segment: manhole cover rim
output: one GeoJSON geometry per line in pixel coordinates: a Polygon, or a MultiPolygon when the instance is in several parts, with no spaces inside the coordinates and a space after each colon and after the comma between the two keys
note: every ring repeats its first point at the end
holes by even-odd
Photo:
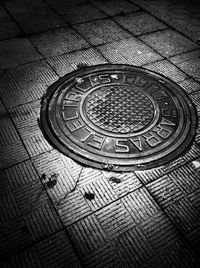
{"type": "MultiPolygon", "coordinates": [[[[97,65],[88,67],[86,69],[82,69],[74,71],[68,74],[61,78],[49,87],[45,95],[43,96],[41,104],[41,119],[42,123],[41,125],[42,131],[46,138],[50,143],[54,147],[66,155],[79,162],[88,165],[99,168],[106,168],[111,165],[113,170],[120,171],[131,171],[141,169],[146,169],[161,165],[171,160],[176,158],[180,155],[180,151],[185,152],[194,139],[195,134],[197,125],[197,113],[195,108],[192,102],[187,94],[183,90],[180,86],[170,79],[165,77],[158,73],[148,70],[144,68],[130,65],[114,64],[115,65],[106,64],[97,65]],[[117,164],[115,160],[109,158],[105,158],[104,161],[100,160],[96,157],[90,154],[90,158],[84,156],[85,151],[83,149],[79,156],[74,148],[67,148],[66,145],[62,144],[54,134],[51,129],[49,119],[46,110],[53,95],[56,91],[59,91],[59,89],[66,80],[70,83],[71,80],[73,80],[81,74],[82,75],[92,74],[106,69],[113,70],[117,69],[121,71],[133,71],[137,73],[148,74],[156,79],[159,79],[163,84],[167,83],[177,90],[178,94],[180,94],[183,99],[186,98],[186,102],[182,105],[186,105],[189,112],[188,118],[192,118],[194,120],[190,120],[190,130],[184,138],[182,143],[178,146],[178,150],[172,152],[160,158],[147,163],[133,164],[125,164],[123,160],[119,167],[119,161],[117,164]]],[[[178,96],[174,94],[175,98],[178,96]]]]}

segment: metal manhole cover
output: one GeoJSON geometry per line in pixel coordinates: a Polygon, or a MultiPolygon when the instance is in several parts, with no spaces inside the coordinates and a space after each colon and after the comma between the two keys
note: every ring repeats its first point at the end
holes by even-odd
{"type": "Polygon", "coordinates": [[[84,164],[99,168],[105,168],[120,171],[129,171],[154,167],[167,162],[181,154],[190,144],[195,134],[197,118],[195,110],[186,93],[176,84],[170,80],[156,73],[140,68],[127,65],[100,65],[76,71],[65,76],[50,87],[42,102],[41,113],[41,123],[44,134],[53,145],[63,153],[84,164]]]}

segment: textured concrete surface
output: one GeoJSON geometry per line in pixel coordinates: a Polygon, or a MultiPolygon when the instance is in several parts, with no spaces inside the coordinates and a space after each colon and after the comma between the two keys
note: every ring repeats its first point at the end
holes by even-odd
{"type": "Polygon", "coordinates": [[[174,161],[154,169],[121,174],[83,167],[58,152],[44,139],[38,123],[40,111],[40,100],[46,89],[60,77],[76,69],[81,64],[94,65],[102,63],[125,63],[143,67],[163,74],[179,84],[189,95],[197,109],[197,113],[200,119],[200,48],[188,30],[177,26],[180,19],[197,34],[200,30],[190,25],[200,25],[199,14],[194,0],[187,5],[181,1],[177,1],[178,10],[168,6],[171,1],[115,0],[76,0],[72,1],[62,0],[19,0],[3,0],[0,4],[0,187],[0,267],[150,267],[200,267],[200,124],[197,130],[195,140],[186,153],[174,161]]]}
{"type": "Polygon", "coordinates": [[[184,34],[189,36],[193,40],[200,43],[200,4],[199,0],[189,0],[191,1],[185,0],[131,0],[131,2],[138,4],[142,8],[158,17],[159,19],[163,20],[171,26],[184,34]]]}

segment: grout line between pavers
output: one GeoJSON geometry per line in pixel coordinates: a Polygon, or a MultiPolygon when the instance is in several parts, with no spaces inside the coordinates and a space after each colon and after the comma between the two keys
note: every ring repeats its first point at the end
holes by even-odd
{"type": "Polygon", "coordinates": [[[34,163],[31,158],[31,161],[36,172],[38,176],[40,181],[44,188],[44,192],[45,191],[52,206],[52,207],[54,210],[62,226],[62,230],[63,228],[65,232],[68,239],[69,240],[75,254],[80,264],[83,268],[85,267],[84,262],[83,264],[82,259],[77,249],[76,245],[71,238],[71,237],[68,230],[66,228],[56,208],[47,190],[47,189],[44,184],[39,175],[37,168],[36,168],[34,163]]]}
{"type": "MultiPolygon", "coordinates": [[[[163,212],[166,217],[170,222],[180,236],[187,245],[189,245],[190,249],[194,252],[196,256],[200,263],[199,253],[198,250],[194,249],[192,244],[187,238],[181,230],[174,224],[172,220],[168,215],[165,210],[155,197],[154,197],[148,189],[145,183],[135,174],[143,186],[141,187],[144,187],[147,191],[158,206],[162,212],[163,212]]],[[[164,176],[166,175],[162,175],[162,176],[158,178],[159,179],[163,177],[164,176]]],[[[165,174],[171,173],[169,172],[165,174]]],[[[157,179],[155,180],[154,181],[158,180],[157,179]]]]}
{"type": "MultiPolygon", "coordinates": [[[[15,128],[18,135],[27,153],[28,157],[27,161],[28,160],[30,160],[33,165],[33,163],[32,159],[24,143],[23,139],[22,139],[20,134],[11,116],[10,115],[10,114],[5,106],[3,101],[1,97],[0,98],[0,99],[4,107],[4,108],[8,114],[8,116],[10,119],[15,128]]],[[[30,248],[34,246],[34,241],[30,240],[30,245],[29,249],[30,248]]],[[[51,200],[48,195],[46,189],[45,188],[41,190],[43,191],[44,189],[46,193],[50,202],[51,202],[51,200]]],[[[38,173],[34,165],[33,166],[34,168],[39,178],[40,178],[38,173]]],[[[44,187],[41,181],[42,180],[39,180],[42,187],[44,187]]],[[[19,250],[18,252],[17,250],[17,253],[20,252],[24,251],[23,250],[19,250]]],[[[17,218],[21,218],[23,216],[21,215],[17,218]]],[[[55,212],[57,213],[56,209],[54,207],[55,212]]],[[[20,164],[18,163],[14,165],[20,164]]],[[[12,188],[11,191],[12,192],[13,192],[12,188]]],[[[9,256],[10,256],[9,252],[8,255],[9,256]]],[[[7,168],[2,169],[4,170],[7,168]]],[[[28,235],[31,236],[31,234],[28,235]]],[[[22,162],[24,162],[23,160],[22,162]]],[[[60,221],[60,218],[59,219],[60,221]]]]}
{"type": "MultiPolygon", "coordinates": [[[[188,160],[183,160],[186,162],[181,163],[177,168],[176,166],[173,170],[169,171],[171,170],[167,171],[163,170],[164,174],[160,176],[157,177],[159,178],[156,178],[152,181],[148,183],[145,184],[144,182],[144,186],[159,179],[160,179],[165,176],[171,173],[175,170],[180,169],[178,168],[185,166],[183,165],[187,165],[196,160],[199,159],[200,155],[195,157],[191,160],[192,159],[188,160]]],[[[194,137],[194,141],[191,143],[194,144],[200,149],[200,145],[195,142],[195,138],[194,137]]],[[[191,147],[187,149],[187,151],[182,153],[182,155],[184,155],[188,152],[189,152],[189,151],[191,147]]],[[[137,174],[137,172],[135,172],[135,176],[141,181],[140,177],[137,174]]],[[[145,171],[149,171],[147,170],[149,169],[145,170],[145,171]]],[[[175,161],[177,159],[176,157],[175,161]]],[[[170,163],[170,162],[171,161],[167,162],[170,163]]],[[[158,167],[159,169],[159,166],[158,167]]]]}
{"type": "MultiPolygon", "coordinates": [[[[120,16],[120,14],[113,15],[109,15],[103,11],[101,11],[97,6],[96,8],[107,16],[102,18],[94,19],[81,22],[77,23],[72,23],[69,21],[65,19],[64,14],[63,15],[56,11],[55,9],[48,5],[49,4],[45,2],[46,5],[55,13],[60,17],[65,20],[66,24],[61,25],[57,27],[52,27],[38,31],[34,31],[29,33],[24,32],[19,23],[15,19],[13,15],[12,18],[20,27],[20,30],[23,35],[21,38],[28,38],[34,35],[40,34],[47,33],[51,31],[55,31],[66,27],[71,28],[73,27],[74,30],[76,30],[73,26],[89,23],[98,21],[111,19],[112,20],[120,26],[123,27],[123,26],[116,21],[115,18],[116,17],[120,16]]],[[[146,33],[145,34],[153,33],[158,31],[165,30],[169,27],[167,27],[163,29],[150,31],[146,33]]],[[[8,38],[6,38],[0,41],[11,40],[15,38],[19,38],[17,34],[16,36],[8,38]]],[[[141,10],[137,10],[135,11],[127,12],[126,15],[135,14],[133,13],[141,12],[141,10]]],[[[144,34],[141,34],[137,35],[133,35],[135,36],[139,36],[144,35],[144,34]]],[[[127,30],[126,28],[123,29],[127,30]]],[[[93,6],[95,7],[94,4],[93,6]]],[[[79,31],[78,33],[80,34],[79,31]]],[[[132,31],[131,33],[133,34],[132,31]]]]}
{"type": "MultiPolygon", "coordinates": [[[[150,48],[156,53],[164,59],[161,60],[166,60],[168,61],[173,65],[180,71],[186,75],[187,76],[194,79],[196,81],[193,77],[189,75],[180,69],[180,68],[170,61],[169,60],[169,58],[176,56],[178,56],[176,55],[174,55],[168,58],[165,56],[164,56],[159,52],[155,50],[156,49],[152,47],[146,43],[142,40],[139,39],[139,40],[150,48]]],[[[143,8],[139,6],[140,5],[133,3],[138,7],[143,11],[149,14],[160,21],[161,22],[165,24],[170,28],[177,32],[178,32],[182,35],[189,39],[195,44],[195,42],[191,39],[184,35],[179,31],[175,29],[171,26],[153,15],[149,12],[148,12],[143,8]]],[[[129,30],[122,25],[121,25],[116,21],[114,22],[124,30],[129,33],[129,34],[137,39],[138,36],[135,35],[129,30]]],[[[154,62],[150,63],[141,65],[142,67],[149,64],[153,64],[156,62],[154,62]]],[[[112,19],[111,16],[108,15],[108,18],[112,19]]],[[[162,31],[160,30],[154,31],[157,32],[162,31]]],[[[100,10],[102,10],[98,8],[99,7],[95,7],[97,8],[100,10]]],[[[180,53],[179,55],[183,54],[184,53],[180,53]]],[[[165,29],[167,28],[163,29],[163,30],[167,30],[165,29]]],[[[125,38],[123,39],[127,39],[129,38],[125,38]]],[[[105,13],[104,11],[101,12],[105,13]]],[[[148,33],[144,34],[147,35],[148,33]]],[[[199,48],[195,49],[198,50],[199,48]]],[[[92,3],[91,4],[94,6],[92,3]]],[[[190,52],[189,50],[188,53],[190,52]]],[[[123,40],[122,38],[121,40],[123,40]]],[[[130,1],[128,0],[131,3],[130,1]]]]}
{"type": "MultiPolygon", "coordinates": [[[[200,89],[198,89],[193,91],[189,93],[186,93],[191,97],[193,94],[194,93],[200,92],[200,89]]],[[[182,81],[181,82],[191,79],[191,78],[187,79],[186,79],[182,81]]],[[[195,82],[197,81],[195,80],[194,78],[195,82]]],[[[200,83],[196,82],[199,84],[200,84],[200,83]]],[[[197,112],[198,114],[198,111],[197,112]]]]}
{"type": "MultiPolygon", "coordinates": [[[[50,200],[59,219],[60,220],[63,227],[63,228],[55,232],[56,233],[62,231],[60,230],[65,230],[66,232],[66,227],[63,223],[59,215],[59,213],[57,213],[57,210],[54,205],[52,201],[52,200],[48,194],[45,187],[45,191],[47,192],[48,197],[50,200]]],[[[112,202],[105,206],[103,207],[105,207],[113,203],[131,193],[143,187],[145,187],[147,190],[149,192],[144,183],[137,177],[140,181],[143,186],[140,187],[135,190],[132,191],[112,202]]],[[[40,53],[39,54],[43,56],[42,57],[56,74],[57,76],[57,74],[52,67],[48,62],[44,56],[40,53]]],[[[31,161],[32,163],[32,158],[29,154],[25,146],[21,137],[18,132],[18,134],[28,154],[31,161]]],[[[168,216],[156,200],[154,199],[161,209],[169,219],[170,219],[168,216]]],[[[6,111],[8,112],[8,111],[3,102],[3,100],[2,99],[2,103],[6,111]]],[[[92,45],[86,40],[91,46],[91,47],[95,48],[97,46],[92,45]]],[[[103,209],[101,208],[90,214],[94,214],[97,211],[103,209]]],[[[105,58],[107,62],[109,60],[106,58],[100,53],[104,59],[105,58]]],[[[11,118],[12,122],[16,128],[15,124],[10,116],[10,113],[9,116],[11,118]]],[[[51,235],[44,238],[45,239],[49,237],[55,233],[52,233],[51,235]]],[[[34,167],[38,175],[39,177],[39,175],[35,166],[34,167]]],[[[185,236],[178,230],[181,234],[182,237],[182,234],[185,240],[185,236]]],[[[76,249],[76,245],[75,248],[75,253],[77,253],[76,249]]],[[[80,260],[83,258],[77,259],[81,262],[80,263],[82,262],[80,260]]],[[[150,13],[152,15],[150,12],[147,12],[145,9],[145,12],[150,13]]],[[[40,239],[41,242],[44,239],[40,239]]],[[[72,241],[72,247],[74,243],[72,241]]],[[[170,28],[171,28],[173,29],[174,28],[170,26],[170,28]]],[[[157,51],[153,50],[158,54],[157,51]]],[[[171,172],[167,172],[166,174],[170,173],[171,172]]],[[[193,77],[190,78],[192,78],[196,81],[193,77]]],[[[173,226],[175,225],[172,222],[173,226]]],[[[70,237],[70,235],[66,235],[68,236],[70,237]]],[[[70,241],[71,243],[71,240],[69,237],[70,241]]],[[[187,244],[188,242],[186,238],[187,244]]],[[[121,24],[120,27],[122,28],[121,24]]],[[[70,52],[73,53],[74,51],[70,52]]],[[[143,66],[146,65],[145,63],[143,66]]],[[[125,29],[126,31],[128,30],[126,29],[125,29]]],[[[133,33],[130,34],[133,35],[133,33]]],[[[80,50],[81,49],[77,50],[80,51],[80,50]]],[[[166,58],[167,60],[169,59],[167,58],[166,58]]],[[[187,74],[186,74],[187,76],[189,75],[187,74]]],[[[185,164],[186,163],[182,164],[185,165],[185,164]]],[[[41,184],[43,184],[42,181],[41,184]]],[[[178,32],[176,29],[175,30],[178,32]]],[[[183,35],[182,32],[181,34],[183,35]]],[[[126,39],[128,38],[123,38],[126,39]]],[[[32,43],[30,40],[29,41],[32,43]]],[[[37,48],[36,49],[38,52],[37,48]]],[[[162,54],[161,56],[163,57],[162,54]]],[[[177,67],[176,64],[175,66],[177,67]]],[[[181,71],[183,72],[182,69],[181,71]]],[[[150,195],[152,196],[151,193],[150,195]]],[[[55,29],[57,29],[56,27],[55,29]]],[[[100,46],[99,44],[98,46],[100,46]]],[[[182,52],[181,54],[183,54],[182,52]]],[[[175,54],[174,56],[176,56],[175,54]]],[[[26,62],[25,64],[27,64],[26,62]]],[[[77,220],[76,222],[78,222],[77,220]]],[[[35,242],[34,244],[36,244],[35,242]]],[[[21,27],[20,28],[21,30],[21,27]]],[[[23,33],[23,30],[22,31],[23,33]]],[[[34,163],[33,164],[34,166],[34,163]]],[[[84,268],[84,265],[83,266],[84,268]]]]}
{"type": "MultiPolygon", "coordinates": [[[[75,254],[80,264],[83,268],[85,267],[80,256],[75,244],[71,238],[68,231],[67,231],[61,218],[58,212],[53,203],[52,199],[51,199],[49,194],[42,181],[37,170],[30,154],[27,148],[26,147],[24,142],[18,130],[14,121],[10,115],[10,114],[3,101],[1,97],[0,98],[0,99],[6,112],[8,112],[8,115],[13,124],[20,139],[27,153],[28,157],[28,158],[31,162],[37,174],[42,187],[44,188],[44,192],[45,191],[50,203],[51,203],[52,207],[58,218],[62,226],[65,231],[66,235],[69,240],[75,254]]],[[[31,245],[30,248],[33,244],[33,241],[31,241],[31,245]]],[[[53,71],[55,72],[54,69],[53,71]]]]}
{"type": "MultiPolygon", "coordinates": [[[[141,183],[142,186],[141,186],[134,190],[129,192],[113,201],[112,201],[104,206],[90,213],[78,220],[73,223],[66,226],[65,227],[66,229],[83,220],[89,216],[93,215],[97,212],[104,208],[105,208],[114,203],[117,201],[118,201],[132,193],[140,189],[145,188],[155,202],[158,206],[161,212],[163,212],[167,219],[169,219],[170,222],[177,232],[184,242],[189,246],[193,253],[194,252],[197,258],[200,262],[199,256],[198,258],[198,253],[197,251],[193,249],[191,242],[188,241],[188,240],[182,232],[182,231],[178,229],[178,228],[173,222],[164,209],[149,191],[145,184],[137,177],[141,183]]],[[[111,241],[109,238],[108,240],[111,242],[111,241]]],[[[125,207],[126,211],[128,210],[125,207]]]]}
{"type": "MultiPolygon", "coordinates": [[[[58,233],[62,231],[65,231],[65,228],[62,228],[53,232],[49,235],[45,235],[41,238],[37,239],[39,240],[35,240],[31,241],[30,239],[30,245],[27,246],[22,249],[17,250],[11,254],[10,253],[6,254],[2,257],[0,257],[0,261],[5,261],[5,259],[10,258],[12,256],[14,256],[20,253],[27,251],[28,249],[32,249],[32,248],[37,246],[38,244],[39,243],[44,241],[49,238],[50,238],[58,233]]],[[[39,257],[38,255],[39,262],[40,260],[41,267],[43,267],[39,257]]],[[[36,247],[35,250],[37,251],[36,247]]],[[[28,266],[27,268],[29,268],[28,266]]],[[[31,234],[30,235],[31,237],[31,234]]]]}
{"type": "Polygon", "coordinates": [[[190,242],[182,231],[174,224],[172,220],[168,215],[165,210],[162,206],[157,200],[150,192],[146,186],[144,186],[145,188],[148,192],[159,207],[160,209],[169,220],[172,225],[183,240],[189,247],[191,250],[191,251],[195,253],[195,255],[199,261],[200,264],[200,262],[199,253],[197,249],[193,247],[192,242],[190,242]]]}
{"type": "Polygon", "coordinates": [[[128,1],[138,7],[145,12],[149,14],[158,20],[163,23],[164,22],[168,27],[181,34],[185,37],[189,39],[194,43],[197,44],[197,42],[196,42],[189,36],[188,36],[184,33],[174,27],[167,22],[166,22],[153,14],[154,13],[144,8],[143,5],[138,4],[138,0],[136,4],[135,1],[133,2],[129,0],[128,1]]]}
{"type": "MultiPolygon", "coordinates": [[[[51,69],[56,75],[56,76],[60,77],[58,75],[52,67],[46,60],[46,59],[38,49],[33,43],[30,39],[31,38],[27,38],[32,45],[40,56],[42,57],[42,59],[29,62],[22,64],[16,65],[19,66],[35,62],[44,60],[50,67],[51,69]]],[[[18,22],[6,7],[3,3],[2,5],[3,7],[10,16],[15,22],[19,28],[22,34],[23,33],[25,36],[26,34],[19,23],[18,22]]],[[[3,68],[6,69],[11,69],[9,68],[3,68]]]]}
{"type": "Polygon", "coordinates": [[[195,48],[188,51],[176,54],[169,57],[168,60],[172,59],[171,58],[179,56],[188,54],[193,52],[200,51],[200,46],[199,48],[195,48]]]}
{"type": "MultiPolygon", "coordinates": [[[[119,201],[130,194],[134,192],[143,188],[145,186],[141,185],[143,186],[140,186],[136,189],[129,192],[124,195],[117,198],[118,199],[113,200],[107,204],[103,206],[102,207],[95,210],[96,211],[91,211],[91,213],[89,213],[76,221],[67,225],[67,226],[64,227],[66,228],[70,228],[68,227],[72,226],[77,223],[81,221],[89,216],[90,216],[98,212],[104,208],[105,208],[118,201],[119,201]]],[[[128,210],[125,207],[126,211],[128,210]]],[[[89,205],[88,206],[90,209],[89,205]]]]}
{"type": "MultiPolygon", "coordinates": [[[[139,186],[138,188],[131,191],[130,191],[122,196],[121,196],[102,207],[97,209],[98,210],[93,211],[87,215],[78,220],[71,224],[67,225],[67,227],[71,226],[76,223],[80,221],[85,218],[86,218],[91,215],[94,214],[99,211],[103,208],[104,208],[117,201],[122,199],[132,193],[144,187],[146,188],[144,189],[147,189],[146,184],[141,180],[139,176],[134,172],[134,174],[141,183],[142,186],[139,186]]],[[[162,175],[156,179],[152,181],[155,181],[167,175],[168,174],[169,174],[173,171],[169,171],[167,172],[163,175],[162,175]]],[[[191,163],[189,162],[191,161],[186,161],[186,162],[182,164],[177,168],[174,170],[178,169],[184,165],[191,163]]],[[[103,175],[106,180],[107,180],[103,174],[103,170],[101,170],[101,174],[103,175]]],[[[126,174],[129,172],[121,172],[123,173],[119,173],[122,174],[126,174]]],[[[194,160],[199,158],[199,156],[193,159],[194,162],[194,160]]],[[[111,184],[112,189],[114,190],[112,191],[115,191],[113,187],[112,186],[111,184]]],[[[151,193],[150,195],[152,196],[151,193]]],[[[79,190],[78,188],[77,190],[79,190]]],[[[148,192],[149,194],[149,191],[148,192]]],[[[157,204],[157,201],[156,202],[157,204]]],[[[160,205],[159,206],[160,208],[160,205]]]]}
{"type": "MultiPolygon", "coordinates": [[[[101,55],[104,59],[110,63],[111,63],[101,52],[98,48],[98,46],[101,46],[106,44],[113,43],[113,41],[111,42],[107,42],[104,44],[94,45],[84,38],[84,36],[77,31],[66,19],[44,0],[42,1],[59,16],[65,20],[73,30],[75,30],[83,39],[89,43],[91,47],[96,49],[101,55]]],[[[143,67],[144,65],[144,67],[149,64],[153,64],[160,61],[165,60],[170,61],[170,63],[176,67],[176,68],[187,76],[194,79],[196,81],[193,77],[189,75],[182,70],[176,65],[169,60],[172,57],[180,55],[191,52],[199,49],[193,49],[190,51],[183,53],[182,53],[168,57],[164,56],[142,40],[138,39],[150,48],[156,53],[164,59],[160,60],[154,62],[141,65],[143,67]]],[[[116,21],[112,20],[114,19],[112,18],[116,16],[111,16],[106,13],[102,10],[94,5],[93,3],[89,2],[87,3],[89,3],[107,16],[108,19],[110,19],[115,22],[118,26],[130,34],[131,36],[127,38],[123,38],[117,41],[124,40],[130,38],[132,36],[136,38],[143,35],[134,35],[131,31],[127,29],[122,25],[121,25],[116,21]]],[[[183,35],[181,32],[171,26],[153,15],[137,4],[135,4],[140,10],[146,12],[157,19],[161,22],[166,24],[170,28],[183,35]]],[[[48,58],[43,56],[37,48],[31,41],[29,38],[28,39],[33,46],[34,46],[36,50],[42,57],[47,63],[56,75],[58,76],[58,75],[53,68],[48,62],[46,59],[48,58]]],[[[3,6],[9,15],[13,18],[20,30],[24,33],[24,32],[20,25],[15,19],[6,7],[3,4],[3,6]]],[[[76,50],[70,52],[72,53],[77,51],[81,51],[83,49],[78,49],[76,50]]],[[[140,11],[138,10],[131,12],[134,13],[140,11]]],[[[154,32],[158,32],[162,30],[158,30],[154,32]]],[[[191,38],[190,40],[194,43],[195,43],[191,38]]],[[[59,28],[54,28],[54,30],[58,29],[59,28]]],[[[131,3],[133,3],[129,1],[130,0],[127,0],[131,3]]],[[[46,30],[47,32],[50,30],[46,30]]],[[[145,35],[148,34],[147,32],[145,35]]],[[[29,63],[24,63],[26,64],[30,63],[28,62],[29,63]]],[[[186,36],[185,36],[185,37],[189,38],[186,36]]],[[[49,57],[50,58],[52,58],[53,57],[49,57]]],[[[103,19],[98,19],[101,20],[103,19]]],[[[62,28],[64,27],[59,27],[62,28]]],[[[162,29],[165,30],[167,29],[162,29]]],[[[59,54],[62,55],[64,54],[59,54]]],[[[32,61],[35,62],[37,61],[32,61]]]]}
{"type": "MultiPolygon", "coordinates": [[[[76,30],[73,26],[69,26],[74,30],[91,46],[87,48],[79,49],[63,53],[60,54],[55,56],[45,57],[43,55],[34,44],[27,36],[27,38],[32,45],[33,45],[36,50],[42,57],[42,59],[36,60],[17,65],[18,66],[20,66],[40,61],[45,61],[51,69],[58,77],[59,80],[60,76],[58,74],[54,69],[49,63],[47,60],[52,58],[57,57],[64,55],[73,53],[79,51],[86,50],[90,48],[96,49],[104,59],[112,65],[111,61],[104,56],[99,48],[101,46],[113,43],[114,42],[119,42],[119,41],[128,39],[133,37],[137,39],[141,36],[153,33],[151,32],[147,32],[149,33],[139,35],[135,35],[130,31],[122,26],[115,21],[113,20],[116,24],[122,28],[131,35],[130,37],[126,37],[119,40],[107,42],[102,44],[95,45],[90,42],[86,39],[85,39],[83,35],[76,30]]],[[[179,53],[168,57],[163,56],[160,52],[157,51],[152,47],[150,45],[139,39],[140,42],[143,43],[153,50],[155,53],[162,57],[162,59],[147,63],[146,63],[140,66],[142,67],[146,67],[145,66],[150,64],[154,64],[158,62],[163,62],[161,61],[166,60],[168,61],[188,77],[193,79],[197,82],[195,78],[186,73],[175,64],[174,63],[170,61],[170,58],[184,54],[186,54],[198,50],[199,48],[189,50],[189,51],[183,53],[179,53]]],[[[153,31],[154,32],[158,32],[166,30],[166,28],[164,29],[153,31]]],[[[16,67],[14,66],[14,67],[5,68],[3,69],[8,69],[16,67]]],[[[53,30],[60,29],[58,28],[54,28],[53,30]]],[[[47,32],[50,30],[46,30],[43,32],[47,32]]],[[[63,28],[65,27],[61,27],[59,28],[63,28]]],[[[187,78],[183,80],[183,81],[187,79],[187,78]]],[[[30,36],[32,35],[31,33],[30,36]]]]}

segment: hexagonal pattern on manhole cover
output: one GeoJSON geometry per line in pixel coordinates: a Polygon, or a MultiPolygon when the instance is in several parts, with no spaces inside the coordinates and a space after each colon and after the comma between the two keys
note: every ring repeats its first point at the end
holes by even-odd
{"type": "Polygon", "coordinates": [[[105,64],[86,68],[72,72],[60,79],[49,88],[42,101],[41,112],[41,124],[43,132],[52,145],[66,155],[84,164],[99,168],[111,169],[115,171],[129,171],[154,167],[165,163],[175,158],[185,151],[191,143],[195,134],[197,118],[195,109],[192,104],[187,95],[178,85],[161,75],[145,69],[127,65],[109,65],[105,64]]]}

